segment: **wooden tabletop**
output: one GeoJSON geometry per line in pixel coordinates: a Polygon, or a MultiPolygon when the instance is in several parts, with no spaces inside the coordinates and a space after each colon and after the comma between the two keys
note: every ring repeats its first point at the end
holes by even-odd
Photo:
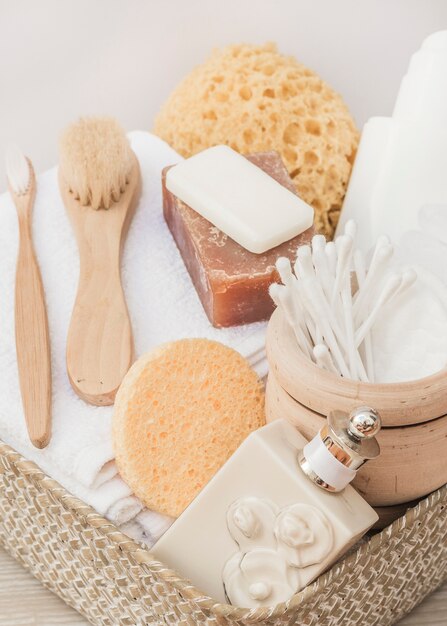
{"type": "MultiPolygon", "coordinates": [[[[0,547],[0,626],[87,626],[88,622],[73,610],[65,605],[61,600],[46,589],[7,554],[0,547]]],[[[447,582],[442,587],[426,600],[409,615],[400,622],[398,626],[445,626],[447,622],[447,582]]]]}

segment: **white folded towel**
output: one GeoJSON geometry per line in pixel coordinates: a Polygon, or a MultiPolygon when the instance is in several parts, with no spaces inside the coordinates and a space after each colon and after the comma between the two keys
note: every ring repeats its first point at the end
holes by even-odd
{"type": "MultiPolygon", "coordinates": [[[[119,477],[113,458],[111,435],[112,407],[93,407],[80,400],[72,390],[66,375],[65,350],[68,327],[76,289],[79,265],[75,240],[58,191],[57,169],[53,168],[38,177],[33,223],[35,243],[45,288],[51,338],[53,381],[53,435],[49,446],[42,451],[35,449],[28,441],[19,391],[14,335],[14,281],[18,239],[17,214],[9,194],[0,197],[0,438],[28,458],[37,462],[42,469],[76,495],[117,524],[130,522],[143,508],[119,477]]],[[[140,163],[143,181],[143,193],[125,245],[122,275],[133,327],[137,357],[159,343],[184,337],[205,337],[218,340],[239,350],[252,363],[261,377],[266,374],[265,323],[227,329],[215,329],[209,323],[175,244],[163,219],[161,193],[161,171],[164,166],[177,162],[181,158],[162,140],[145,132],[134,132],[128,135],[140,163]]],[[[139,521],[146,535],[151,531],[139,521]]]]}

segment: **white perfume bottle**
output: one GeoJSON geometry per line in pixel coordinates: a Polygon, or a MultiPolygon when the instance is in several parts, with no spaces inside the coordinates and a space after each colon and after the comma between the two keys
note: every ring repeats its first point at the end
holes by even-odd
{"type": "Polygon", "coordinates": [[[363,407],[349,415],[339,411],[330,414],[326,425],[309,444],[296,429],[284,420],[278,420],[251,434],[153,548],[154,555],[216,600],[244,607],[273,605],[286,600],[313,580],[333,563],[377,521],[378,515],[348,483],[356,476],[356,471],[365,461],[378,455],[380,449],[375,437],[380,427],[380,417],[371,409],[363,407]]]}

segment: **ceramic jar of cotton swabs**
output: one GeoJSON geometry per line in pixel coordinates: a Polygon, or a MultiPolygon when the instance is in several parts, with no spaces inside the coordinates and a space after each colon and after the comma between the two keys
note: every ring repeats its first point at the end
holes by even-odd
{"type": "Polygon", "coordinates": [[[384,236],[378,240],[369,262],[355,248],[355,224],[349,221],[343,235],[334,242],[326,242],[322,236],[313,237],[312,245],[299,248],[293,269],[285,259],[278,260],[277,269],[281,284],[272,285],[271,294],[277,306],[269,324],[267,346],[270,371],[267,387],[267,421],[285,417],[310,439],[319,431],[330,411],[336,409],[348,411],[361,404],[373,405],[381,412],[383,426],[379,439],[383,454],[359,472],[354,484],[370,504],[377,508],[384,520],[399,516],[409,503],[433,491],[447,481],[447,467],[444,460],[443,443],[447,434],[447,379],[445,365],[447,358],[440,349],[435,353],[436,334],[447,322],[447,313],[439,303],[445,296],[443,289],[433,278],[419,269],[400,264],[388,239],[384,236]]]}

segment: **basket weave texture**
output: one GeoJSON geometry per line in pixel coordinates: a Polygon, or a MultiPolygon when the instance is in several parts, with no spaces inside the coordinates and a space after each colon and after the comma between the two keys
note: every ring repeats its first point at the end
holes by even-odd
{"type": "Polygon", "coordinates": [[[436,491],[379,534],[374,536],[312,584],[289,601],[276,607],[248,610],[215,603],[151,556],[150,552],[118,531],[114,526],[47,476],[33,463],[26,460],[0,441],[0,540],[6,549],[46,586],[97,626],[127,626],[160,625],[193,626],[197,624],[228,625],[373,626],[394,624],[447,578],[447,485],[436,491]]]}

